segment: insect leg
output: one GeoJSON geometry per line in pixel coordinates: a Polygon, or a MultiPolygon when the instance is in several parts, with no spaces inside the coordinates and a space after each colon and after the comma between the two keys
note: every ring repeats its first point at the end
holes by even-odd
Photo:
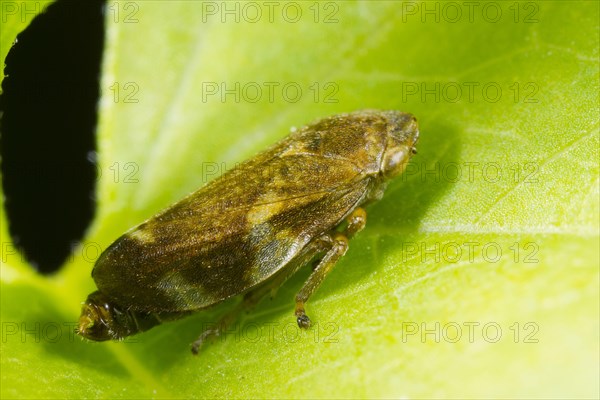
{"type": "Polygon", "coordinates": [[[320,285],[330,271],[340,258],[344,255],[348,248],[348,239],[364,228],[366,221],[366,213],[364,209],[360,208],[356,208],[347,218],[347,226],[343,233],[336,232],[332,234],[323,236],[320,240],[321,246],[325,245],[329,247],[327,252],[314,268],[312,273],[296,296],[296,304],[295,313],[299,327],[307,329],[310,325],[310,318],[306,315],[304,305],[320,285]]]}
{"type": "Polygon", "coordinates": [[[235,321],[235,317],[238,315],[242,308],[241,305],[244,303],[241,303],[232,310],[228,312],[220,318],[216,325],[206,328],[200,335],[192,344],[191,350],[194,355],[198,354],[200,349],[205,342],[211,339],[215,338],[219,336],[235,321]]]}
{"type": "Polygon", "coordinates": [[[276,290],[300,267],[305,264],[313,257],[315,253],[323,249],[323,243],[319,242],[313,244],[308,247],[303,255],[286,269],[282,271],[263,284],[253,289],[245,294],[242,301],[234,308],[222,316],[217,324],[203,331],[196,341],[192,345],[192,353],[197,355],[201,347],[206,341],[217,337],[224,333],[227,329],[238,317],[243,312],[247,311],[255,306],[269,293],[272,298],[276,290]]]}
{"type": "Polygon", "coordinates": [[[321,284],[324,279],[336,263],[345,253],[348,247],[348,240],[346,236],[340,233],[336,233],[330,236],[331,242],[331,247],[317,265],[301,289],[296,296],[296,304],[295,313],[298,325],[302,328],[308,328],[310,325],[310,318],[306,315],[304,305],[309,298],[321,284]]]}
{"type": "Polygon", "coordinates": [[[346,237],[349,238],[353,237],[353,236],[364,228],[366,224],[366,219],[367,215],[365,209],[358,207],[347,217],[347,222],[348,224],[344,232],[346,237]]]}
{"type": "Polygon", "coordinates": [[[247,311],[255,306],[266,294],[270,292],[271,287],[262,286],[245,294],[243,299],[236,307],[229,311],[220,318],[216,325],[210,327],[204,330],[192,345],[192,352],[195,356],[199,353],[200,349],[205,342],[219,336],[224,333],[231,324],[236,321],[238,317],[242,312],[247,311]]]}

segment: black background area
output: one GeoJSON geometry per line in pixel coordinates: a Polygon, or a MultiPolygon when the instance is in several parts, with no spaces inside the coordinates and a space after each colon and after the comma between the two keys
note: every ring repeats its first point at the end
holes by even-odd
{"type": "MultiPolygon", "coordinates": [[[[68,257],[73,247],[83,236],[94,215],[96,170],[95,161],[95,137],[101,61],[104,42],[104,1],[95,0],[75,1],[59,1],[49,6],[33,19],[29,26],[17,36],[17,41],[10,50],[5,61],[5,78],[2,84],[0,134],[0,146],[2,181],[9,231],[14,242],[29,261],[44,273],[56,271],[68,257]]],[[[3,237],[3,248],[9,241],[3,237]]]]}

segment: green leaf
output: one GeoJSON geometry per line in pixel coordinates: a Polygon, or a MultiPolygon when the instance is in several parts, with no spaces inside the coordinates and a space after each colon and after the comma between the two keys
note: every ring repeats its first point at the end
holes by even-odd
{"type": "MultiPolygon", "coordinates": [[[[493,397],[598,398],[599,268],[598,4],[586,1],[494,2],[337,2],[259,3],[173,1],[167,2],[115,2],[108,5],[98,140],[100,171],[97,217],[85,240],[59,274],[48,278],[38,276],[12,249],[2,213],[2,275],[2,397],[87,397],[376,398],[493,397]],[[203,326],[228,309],[229,305],[161,326],[121,343],[88,343],[71,334],[82,301],[95,287],[90,275],[96,252],[132,227],[229,168],[286,135],[290,128],[327,115],[364,108],[396,109],[415,113],[421,125],[419,152],[405,175],[391,184],[383,199],[370,207],[367,228],[352,240],[349,251],[307,306],[316,327],[299,333],[293,317],[293,298],[309,271],[302,271],[233,327],[232,332],[193,357],[188,348],[203,326]],[[295,6],[303,13],[295,23],[295,6]]],[[[3,31],[1,56],[11,41],[3,31]]]]}

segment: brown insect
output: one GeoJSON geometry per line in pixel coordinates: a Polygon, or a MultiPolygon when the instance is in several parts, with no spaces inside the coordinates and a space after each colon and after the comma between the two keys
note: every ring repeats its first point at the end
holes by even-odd
{"type": "Polygon", "coordinates": [[[316,259],[314,270],[296,297],[295,316],[300,327],[308,328],[311,322],[305,311],[305,304],[347,249],[349,239],[366,225],[366,213],[362,206],[381,198],[388,181],[403,172],[415,148],[419,133],[416,119],[410,114],[393,111],[364,110],[325,118],[296,131],[269,149],[248,160],[120,237],[102,253],[91,273],[99,290],[89,295],[83,306],[77,333],[87,338],[98,341],[123,338],[149,329],[167,320],[172,320],[218,304],[233,296],[244,294],[244,301],[233,311],[223,317],[220,324],[202,333],[191,348],[195,354],[206,339],[221,332],[240,310],[254,304],[272,289],[280,285],[299,268],[316,259]]]}

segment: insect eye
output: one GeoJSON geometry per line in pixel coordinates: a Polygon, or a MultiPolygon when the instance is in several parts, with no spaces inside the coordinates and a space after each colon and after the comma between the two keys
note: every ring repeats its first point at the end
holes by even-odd
{"type": "Polygon", "coordinates": [[[383,157],[382,170],[383,175],[387,178],[392,178],[398,175],[403,172],[409,159],[409,151],[413,151],[405,146],[399,146],[387,149],[383,157]]]}

